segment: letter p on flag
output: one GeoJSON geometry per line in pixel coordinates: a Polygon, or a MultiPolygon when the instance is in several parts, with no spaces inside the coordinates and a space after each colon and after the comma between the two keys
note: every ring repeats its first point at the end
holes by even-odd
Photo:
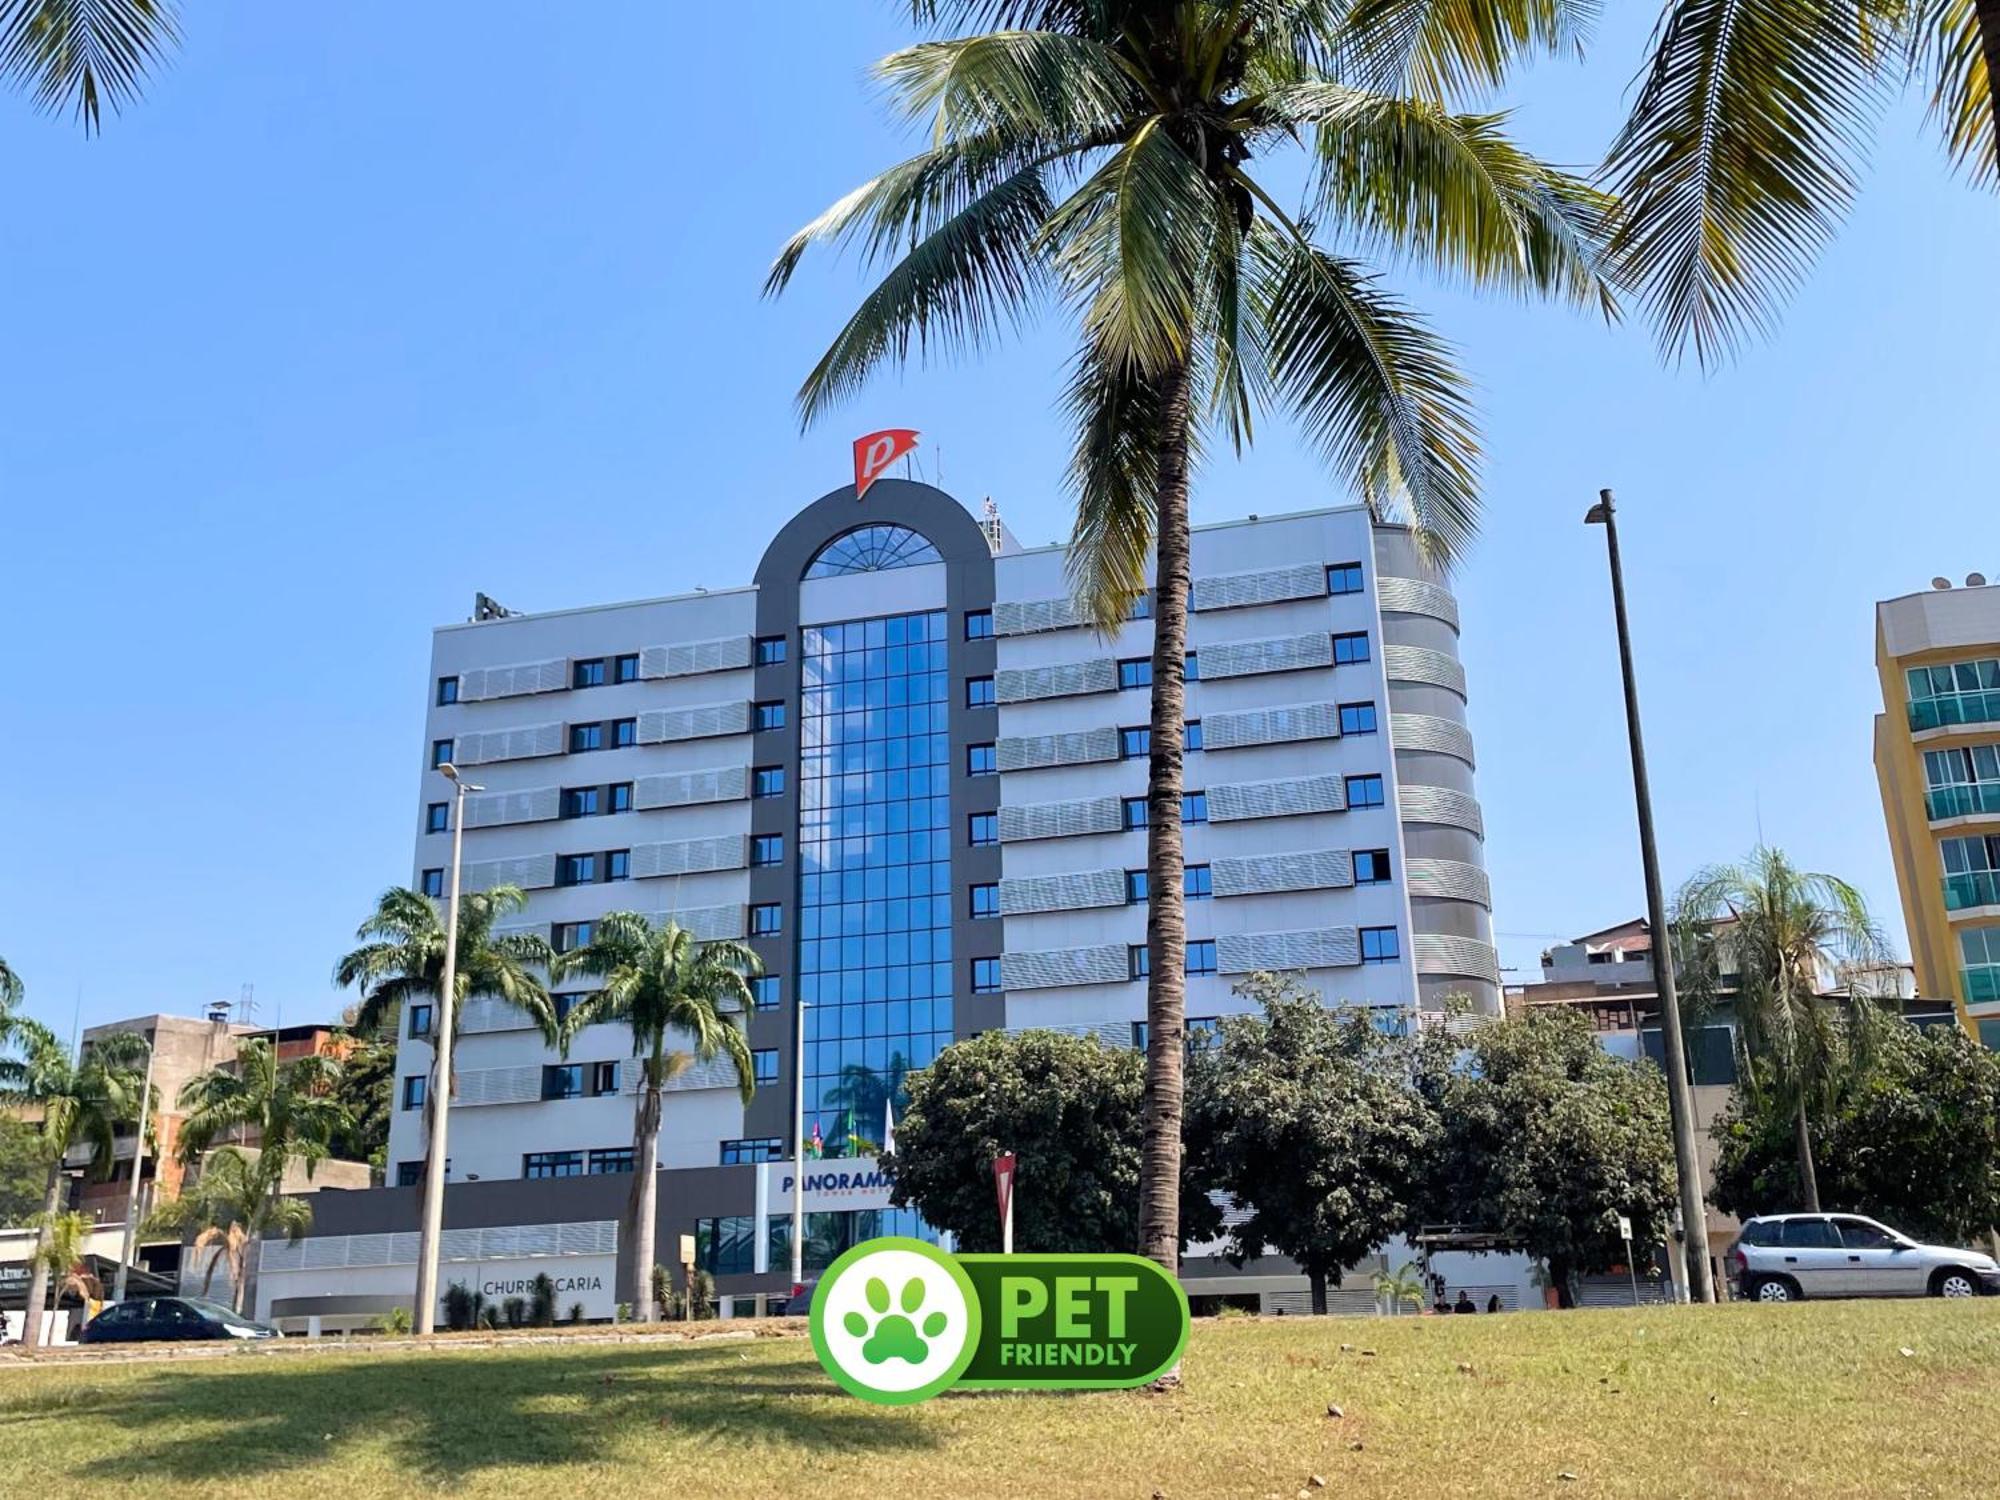
{"type": "Polygon", "coordinates": [[[856,439],[853,444],[855,486],[859,502],[876,480],[880,478],[894,461],[917,447],[919,434],[915,429],[883,429],[856,439]]]}

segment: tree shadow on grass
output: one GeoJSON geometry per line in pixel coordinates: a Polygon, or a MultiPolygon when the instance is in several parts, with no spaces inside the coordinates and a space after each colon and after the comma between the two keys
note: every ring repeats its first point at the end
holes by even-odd
{"type": "Polygon", "coordinates": [[[691,1348],[464,1352],[372,1360],[339,1354],[152,1366],[143,1377],[56,1396],[42,1393],[0,1403],[0,1441],[19,1442],[60,1422],[104,1423],[118,1435],[119,1452],[78,1461],[68,1472],[72,1479],[109,1485],[139,1480],[228,1481],[337,1467],[348,1447],[380,1441],[409,1480],[448,1486],[479,1471],[496,1467],[601,1464],[637,1438],[672,1463],[671,1451],[683,1448],[691,1471],[715,1439],[735,1448],[778,1445],[824,1453],[878,1453],[935,1447],[936,1439],[915,1422],[848,1398],[822,1376],[803,1342],[794,1357],[775,1361],[759,1347],[728,1344],[691,1348]]]}

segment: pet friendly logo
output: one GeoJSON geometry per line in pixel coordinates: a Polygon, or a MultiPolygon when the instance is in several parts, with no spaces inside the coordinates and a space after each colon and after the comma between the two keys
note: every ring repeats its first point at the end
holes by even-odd
{"type": "Polygon", "coordinates": [[[918,1240],[890,1237],[864,1242],[836,1260],[818,1286],[810,1316],[811,1337],[824,1369],[849,1393],[880,1404],[910,1404],[957,1386],[995,1388],[1119,1388],[1143,1385],[1177,1363],[1190,1330],[1187,1301],[1178,1281],[1153,1262],[1129,1255],[950,1255],[918,1240]]]}

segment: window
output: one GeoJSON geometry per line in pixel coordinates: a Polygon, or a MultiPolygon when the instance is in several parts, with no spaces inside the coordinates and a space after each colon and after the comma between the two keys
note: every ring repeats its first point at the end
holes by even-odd
{"type": "Polygon", "coordinates": [[[966,703],[968,707],[987,707],[996,706],[996,700],[994,680],[991,676],[977,676],[966,679],[966,703]]]}
{"type": "Polygon", "coordinates": [[[598,815],[601,811],[601,789],[597,787],[565,788],[562,794],[561,812],[564,818],[573,818],[598,815]]]}
{"type": "Polygon", "coordinates": [[[401,1098],[401,1107],[405,1110],[419,1109],[424,1105],[427,1089],[427,1078],[424,1074],[406,1076],[402,1081],[401,1098]]]}
{"type": "Polygon", "coordinates": [[[613,659],[613,676],[615,681],[622,684],[638,681],[640,673],[640,659],[637,653],[619,655],[613,659]]]}
{"type": "Polygon", "coordinates": [[[585,1170],[583,1151],[571,1151],[525,1153],[523,1159],[523,1177],[530,1179],[543,1179],[582,1176],[585,1170]]]}
{"type": "Polygon", "coordinates": [[[782,906],[776,903],[754,904],[750,909],[750,930],[752,936],[774,936],[782,932],[782,906]]]}
{"type": "Polygon", "coordinates": [[[613,721],[611,726],[613,744],[619,747],[629,747],[637,744],[637,722],[635,717],[613,721]]]}
{"type": "MultiPolygon", "coordinates": [[[[1219,1017],[1185,1017],[1184,1022],[1184,1043],[1189,1050],[1212,1044],[1219,1034],[1219,1017]]],[[[1132,1044],[1135,1050],[1144,1051],[1147,1047],[1149,1032],[1148,1023],[1143,1021],[1132,1023],[1132,1044]]]]}
{"type": "Polygon", "coordinates": [[[1188,721],[1184,724],[1184,748],[1188,751],[1200,751],[1203,747],[1202,721],[1197,719],[1188,721]]]}
{"type": "Polygon", "coordinates": [[[1150,727],[1134,727],[1120,729],[1120,752],[1122,758],[1140,758],[1150,754],[1150,727]]]}
{"type": "Polygon", "coordinates": [[[783,795],[786,787],[786,773],[784,767],[768,766],[756,768],[753,774],[753,796],[757,798],[769,798],[783,795]]]}
{"type": "MultiPolygon", "coordinates": [[[[750,1214],[714,1218],[698,1218],[695,1223],[696,1256],[697,1268],[716,1276],[746,1274],[754,1269],[757,1222],[750,1214]]],[[[773,1257],[771,1264],[783,1264],[779,1258],[773,1257]]]]}
{"type": "Polygon", "coordinates": [[[1143,904],[1149,900],[1149,876],[1147,870],[1129,870],[1125,872],[1126,898],[1128,904],[1143,904]]]}
{"type": "Polygon", "coordinates": [[[557,885],[570,886],[593,883],[597,878],[597,856],[593,854],[573,854],[559,856],[557,866],[557,885]]]}
{"type": "Polygon", "coordinates": [[[404,1161],[397,1163],[395,1183],[397,1187],[409,1188],[418,1186],[423,1180],[424,1161],[419,1159],[411,1161],[404,1161]]]}
{"type": "Polygon", "coordinates": [[[764,1138],[725,1140],[720,1143],[720,1165],[752,1164],[784,1159],[782,1138],[764,1138]]]}
{"type": "Polygon", "coordinates": [[[973,994],[999,994],[1002,988],[1000,960],[996,957],[973,958],[970,962],[971,988],[973,994]]]}
{"type": "Polygon", "coordinates": [[[1152,680],[1152,664],[1150,658],[1121,659],[1118,663],[1118,685],[1121,690],[1150,686],[1152,680]]]}
{"type": "Polygon", "coordinates": [[[431,766],[436,769],[452,761],[453,754],[453,741],[447,738],[433,741],[431,749],[431,766]]]}
{"type": "Polygon", "coordinates": [[[1397,961],[1400,955],[1397,929],[1393,927],[1368,927],[1359,930],[1361,958],[1362,964],[1385,964],[1397,961]]]}
{"type": "Polygon", "coordinates": [[[614,882],[629,879],[630,850],[612,850],[605,854],[605,880],[614,882]]]}
{"type": "Polygon", "coordinates": [[[1144,979],[1150,976],[1150,952],[1148,946],[1144,944],[1128,945],[1128,969],[1129,977],[1134,980],[1144,979]]]}
{"type": "Polygon", "coordinates": [[[967,611],[964,620],[964,639],[969,640],[982,640],[994,638],[994,623],[992,611],[988,609],[967,611]]]}
{"type": "Polygon", "coordinates": [[[608,789],[609,799],[609,811],[613,813],[629,812],[633,806],[633,783],[620,783],[611,785],[608,789]]]}
{"type": "Polygon", "coordinates": [[[634,1149],[628,1146],[615,1148],[594,1148],[589,1153],[589,1175],[625,1174],[635,1171],[634,1149]]]}
{"type": "Polygon", "coordinates": [[[781,865],[784,859],[784,840],[781,834],[753,835],[750,851],[750,866],[755,867],[767,867],[781,865]]]}
{"type": "Polygon", "coordinates": [[[1366,774],[1345,776],[1345,801],[1348,809],[1384,806],[1384,793],[1383,778],[1378,774],[1366,774]]]}
{"type": "Polygon", "coordinates": [[[1355,851],[1352,857],[1354,884],[1359,885],[1376,885],[1388,883],[1391,877],[1389,853],[1384,849],[1355,851]]]}
{"type": "Polygon", "coordinates": [[[969,913],[972,918],[980,919],[1000,916],[1000,907],[997,883],[976,883],[969,887],[969,913]]]}
{"type": "Polygon", "coordinates": [[[1824,1218],[1799,1218],[1785,1221],[1781,1226],[1781,1244],[1783,1248],[1840,1248],[1840,1239],[1830,1221],[1824,1218]]]}
{"type": "Polygon", "coordinates": [[[551,945],[557,953],[566,953],[586,946],[591,942],[595,923],[589,921],[572,921],[552,924],[551,945]]]}
{"type": "Polygon", "coordinates": [[[754,729],[760,732],[782,729],[786,722],[785,704],[781,701],[767,701],[755,704],[754,729]]]}
{"type": "Polygon", "coordinates": [[[749,987],[753,1008],[757,1010],[772,1010],[778,1008],[780,1001],[780,977],[766,974],[749,979],[749,987]]]}
{"type": "Polygon", "coordinates": [[[456,675],[437,678],[436,699],[437,706],[445,706],[459,702],[459,693],[460,679],[456,675]]]}
{"type": "Polygon", "coordinates": [[[968,843],[974,847],[994,846],[999,842],[997,813],[972,813],[968,820],[968,843]]]}
{"type": "Polygon", "coordinates": [[[759,1086],[768,1086],[776,1083],[779,1076],[779,1053],[777,1049],[757,1049],[752,1052],[754,1083],[759,1086]]]}
{"type": "Polygon", "coordinates": [[[1185,972],[1189,975],[1214,975],[1217,971],[1216,942],[1212,940],[1187,941],[1185,952],[1185,972]]]}
{"type": "Polygon", "coordinates": [[[442,868],[424,869],[421,878],[421,886],[423,894],[434,899],[441,899],[444,894],[444,872],[442,868]]]}
{"type": "Polygon", "coordinates": [[[1181,820],[1183,824],[1207,823],[1208,814],[1205,790],[1183,793],[1181,820]]]}
{"type": "Polygon", "coordinates": [[[993,775],[997,773],[997,748],[993,743],[971,744],[967,748],[967,774],[971,776],[993,775]]]}
{"type": "Polygon", "coordinates": [[[1150,619],[1154,616],[1154,597],[1152,591],[1146,590],[1138,594],[1133,600],[1127,615],[1127,620],[1136,621],[1150,619]]]}
{"type": "Polygon", "coordinates": [[[1208,865],[1184,865],[1184,898],[1189,899],[1207,899],[1213,896],[1211,869],[1208,865]]]}
{"type": "Polygon", "coordinates": [[[787,637],[779,636],[758,637],[755,642],[755,664],[759,666],[777,665],[787,661],[787,637]]]}
{"type": "Polygon", "coordinates": [[[1188,682],[1195,682],[1200,680],[1198,653],[1190,652],[1184,656],[1184,680],[1188,682]]]}
{"type": "Polygon", "coordinates": [[[1901,1241],[1880,1225],[1859,1218],[1842,1216],[1833,1220],[1845,1249],[1896,1249],[1901,1241]]]}
{"type": "Polygon", "coordinates": [[[604,726],[600,723],[570,725],[568,749],[572,753],[583,753],[601,750],[605,747],[604,726]]]}
{"type": "Polygon", "coordinates": [[[802,576],[808,579],[894,569],[943,561],[929,539],[908,528],[891,524],[862,525],[830,541],[814,558],[802,576]]]}
{"type": "Polygon", "coordinates": [[[1143,797],[1128,797],[1121,800],[1122,826],[1128,830],[1142,829],[1148,826],[1149,817],[1147,799],[1143,797]]]}
{"type": "Polygon", "coordinates": [[[1364,663],[1370,660],[1369,641],[1366,633],[1334,634],[1332,638],[1334,660],[1336,664],[1364,663]]]}
{"type": "Polygon", "coordinates": [[[602,658],[575,660],[572,672],[572,687],[578,689],[594,687],[604,685],[607,679],[607,662],[602,658]]]}
{"type": "Polygon", "coordinates": [[[580,1002],[588,997],[588,992],[557,992],[549,996],[558,1022],[566,1020],[580,1002]]]}
{"type": "Polygon", "coordinates": [[[601,1061],[591,1064],[591,1080],[590,1091],[593,1096],[614,1095],[619,1091],[619,1064],[615,1061],[601,1061]]]}
{"type": "Polygon", "coordinates": [[[1327,592],[1331,595],[1357,594],[1363,591],[1363,578],[1361,565],[1358,561],[1327,566],[1326,571],[1327,592]]]}
{"type": "Polygon", "coordinates": [[[1344,704],[1339,706],[1340,733],[1344,736],[1371,734],[1377,732],[1376,706],[1371,702],[1344,704]]]}
{"type": "Polygon", "coordinates": [[[432,833],[448,832],[449,822],[449,803],[428,803],[426,811],[426,831],[432,833]]]}
{"type": "Polygon", "coordinates": [[[411,1004],[409,1011],[408,1035],[414,1039],[426,1038],[431,1034],[434,1010],[432,1004],[411,1004]]]}
{"type": "Polygon", "coordinates": [[[543,1100],[560,1100],[582,1097],[584,1092],[584,1063],[567,1063],[543,1065],[541,1096],[543,1100]]]}

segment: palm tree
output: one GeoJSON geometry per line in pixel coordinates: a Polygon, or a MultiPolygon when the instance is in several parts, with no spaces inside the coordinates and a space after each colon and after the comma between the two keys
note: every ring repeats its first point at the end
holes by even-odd
{"type": "Polygon", "coordinates": [[[145,75],[178,40],[174,6],[167,0],[0,0],[0,73],[11,86],[31,94],[39,107],[48,112],[72,112],[89,134],[100,129],[102,104],[108,102],[115,113],[138,95],[145,75]]]}
{"type": "Polygon", "coordinates": [[[1421,1309],[1425,1295],[1425,1281],[1414,1262],[1406,1262],[1392,1272],[1386,1269],[1374,1276],[1374,1288],[1378,1303],[1388,1315],[1395,1315],[1404,1308],[1421,1309]]]}
{"type": "Polygon", "coordinates": [[[0,957],[0,1039],[4,1038],[11,1014],[24,997],[25,987],[17,972],[11,966],[4,957],[0,957]]]}
{"type": "Polygon", "coordinates": [[[35,1227],[43,1229],[42,1242],[33,1255],[54,1283],[52,1290],[58,1308],[64,1297],[73,1295],[81,1301],[102,1296],[102,1282],[89,1268],[83,1251],[94,1224],[78,1211],[35,1215],[35,1227]]]}
{"type": "Polygon", "coordinates": [[[747,1106],[754,1094],[754,1061],[743,1032],[743,1018],[753,1004],[748,979],[762,971],[758,958],[745,944],[726,940],[700,942],[671,920],[655,928],[640,914],[617,911],[599,921],[590,943],[556,959],[557,975],[581,974],[597,979],[600,987],[575,1004],[562,1024],[563,1051],[584,1027],[602,1022],[622,1022],[630,1029],[633,1057],[641,1059],[642,1085],[634,1120],[634,1164],[626,1263],[621,1269],[620,1299],[636,1303],[645,1298],[645,1322],[656,1316],[651,1294],[657,1190],[658,1141],[665,1084],[695,1062],[726,1058],[733,1069],[741,1098],[747,1106]],[[687,1047],[669,1050],[669,1038],[687,1038],[687,1047]]]}
{"type": "Polygon", "coordinates": [[[255,1154],[232,1144],[214,1149],[204,1160],[200,1177],[177,1198],[155,1210],[147,1221],[147,1233],[196,1231],[191,1247],[197,1255],[208,1251],[202,1292],[207,1295],[218,1267],[227,1266],[235,1312],[245,1313],[253,1249],[275,1232],[295,1242],[311,1224],[312,1210],[304,1199],[284,1195],[280,1186],[284,1169],[281,1154],[270,1150],[255,1154]]]}
{"type": "Polygon", "coordinates": [[[1893,4],[1743,3],[1739,0],[1671,0],[1656,30],[1644,81],[1605,165],[1606,181],[1625,206],[1615,248],[1640,287],[1663,347],[1677,357],[1691,345],[1700,364],[1710,366],[1771,322],[1776,304],[1796,285],[1846,213],[1885,102],[1912,82],[1926,93],[1949,155],[1981,187],[2000,183],[2000,0],[1925,0],[1893,4]]]}
{"type": "MultiPolygon", "coordinates": [[[[1835,986],[1849,984],[1850,965],[1881,962],[1888,946],[1857,888],[1832,875],[1800,871],[1780,850],[1759,846],[1744,864],[1713,866],[1693,876],[1676,898],[1674,924],[1682,993],[1699,1013],[1724,995],[1734,1000],[1739,1025],[1745,1086],[1754,1092],[1769,1088],[1775,1106],[1793,1114],[1799,1170],[1807,1211],[1821,1209],[1812,1155],[1810,1116],[1841,1088],[1855,1057],[1850,1020],[1821,997],[1835,986]]],[[[1870,1003],[1850,986],[1846,998],[1851,1012],[1870,1003]]]]}
{"type": "Polygon", "coordinates": [[[1069,477],[1079,499],[1069,555],[1071,586],[1101,631],[1118,628],[1143,590],[1150,557],[1155,584],[1148,795],[1148,1052],[1139,1249],[1168,1267],[1177,1265],[1184,1013],[1181,802],[1191,469],[1213,436],[1243,446],[1260,412],[1288,411],[1330,465],[1382,512],[1400,507],[1434,561],[1460,556],[1476,527],[1478,446],[1469,391],[1442,340],[1349,251],[1376,249],[1463,281],[1614,309],[1597,253],[1609,216],[1606,198],[1508,142],[1501,115],[1454,113],[1446,96],[1498,79],[1518,53],[1571,43],[1564,4],[1532,0],[1383,0],[910,0],[919,25],[1008,28],[926,42],[888,56],[877,70],[903,112],[932,121],[927,148],[849,193],[784,246],[766,286],[781,292],[811,245],[855,245],[885,272],[804,382],[798,402],[808,424],[885,362],[968,349],[1050,307],[1073,313],[1081,331],[1064,402],[1076,435],[1069,477]],[[1289,212],[1251,163],[1298,146],[1305,160],[1304,206],[1289,212]]]}
{"type": "Polygon", "coordinates": [[[66,1157],[79,1144],[86,1148],[90,1167],[107,1175],[113,1163],[117,1127],[137,1121],[144,1084],[143,1064],[148,1044],[136,1033],[120,1032],[95,1040],[74,1060],[65,1045],[42,1024],[23,1017],[11,1022],[10,1031],[24,1055],[21,1060],[0,1061],[0,1106],[40,1114],[40,1148],[47,1165],[47,1184],[27,1301],[29,1347],[38,1347],[42,1341],[41,1311],[46,1307],[49,1279],[47,1256],[53,1228],[61,1211],[66,1157]]]}

